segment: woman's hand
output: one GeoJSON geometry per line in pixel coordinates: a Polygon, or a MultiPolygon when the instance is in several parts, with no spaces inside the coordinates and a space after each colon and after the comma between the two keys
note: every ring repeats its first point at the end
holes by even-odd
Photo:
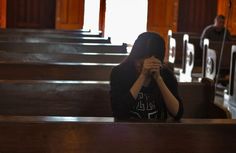
{"type": "Polygon", "coordinates": [[[147,76],[151,76],[151,75],[155,78],[159,77],[160,75],[160,70],[162,63],[161,65],[161,61],[153,56],[152,57],[145,59],[143,65],[141,73],[142,74],[147,77],[147,76]]]}

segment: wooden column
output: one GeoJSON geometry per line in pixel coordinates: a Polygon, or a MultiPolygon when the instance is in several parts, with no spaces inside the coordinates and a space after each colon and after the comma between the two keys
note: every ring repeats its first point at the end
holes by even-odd
{"type": "Polygon", "coordinates": [[[5,28],[6,26],[6,0],[0,0],[0,28],[5,28]]]}
{"type": "Polygon", "coordinates": [[[34,28],[43,29],[43,28],[50,29],[48,28],[54,29],[55,27],[55,0],[7,0],[7,28],[34,28]]]}
{"type": "Polygon", "coordinates": [[[230,7],[229,4],[230,1],[228,0],[218,0],[218,14],[222,14],[227,17],[226,18],[228,21],[229,19],[228,24],[228,28],[230,31],[232,35],[236,35],[236,0],[231,0],[231,5],[230,7]],[[227,18],[228,14],[229,12],[230,14],[229,18],[227,18]]]}
{"type": "MultiPolygon", "coordinates": [[[[169,29],[170,29],[175,32],[177,29],[177,22],[178,10],[178,6],[179,0],[148,0],[148,14],[147,27],[147,31],[150,31],[159,33],[165,40],[167,43],[167,34],[169,29]]],[[[166,57],[168,57],[167,53],[167,49],[166,52],[166,57]]]]}
{"type": "Polygon", "coordinates": [[[99,20],[99,30],[103,32],[104,34],[105,28],[105,19],[106,5],[106,0],[100,0],[100,5],[99,20]]]}
{"type": "Polygon", "coordinates": [[[84,16],[84,0],[57,0],[56,5],[56,29],[81,29],[83,28],[84,16]]]}

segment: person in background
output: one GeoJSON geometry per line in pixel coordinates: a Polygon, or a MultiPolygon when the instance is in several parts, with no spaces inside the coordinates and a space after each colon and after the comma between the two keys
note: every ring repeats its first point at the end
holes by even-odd
{"type": "Polygon", "coordinates": [[[168,114],[177,120],[181,118],[183,114],[183,105],[180,99],[178,92],[178,84],[176,79],[173,73],[163,62],[165,54],[165,43],[162,37],[155,33],[150,32],[146,32],[139,35],[135,42],[130,54],[121,64],[113,68],[111,73],[110,80],[110,84],[111,90],[110,90],[112,110],[114,115],[115,119],[122,120],[136,119],[145,120],[164,120],[168,118],[168,114]]]}
{"type": "MultiPolygon", "coordinates": [[[[207,38],[211,41],[223,41],[225,28],[225,17],[223,15],[219,15],[215,17],[214,24],[212,25],[207,26],[203,31],[201,37],[200,46],[203,47],[203,42],[205,38],[207,38]]],[[[224,40],[229,41],[231,40],[231,35],[228,29],[226,29],[226,39],[224,40]]]]}

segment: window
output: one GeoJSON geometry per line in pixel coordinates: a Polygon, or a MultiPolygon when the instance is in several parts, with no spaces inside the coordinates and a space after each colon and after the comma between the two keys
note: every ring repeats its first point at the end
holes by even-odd
{"type": "Polygon", "coordinates": [[[93,31],[98,31],[99,29],[99,14],[100,4],[100,0],[85,0],[85,5],[84,20],[84,24],[83,28],[86,29],[91,29],[93,31]]]}
{"type": "Polygon", "coordinates": [[[112,42],[117,43],[125,43],[132,44],[139,34],[146,31],[147,21],[147,0],[106,0],[106,12],[105,31],[105,35],[111,37],[112,42]]]}

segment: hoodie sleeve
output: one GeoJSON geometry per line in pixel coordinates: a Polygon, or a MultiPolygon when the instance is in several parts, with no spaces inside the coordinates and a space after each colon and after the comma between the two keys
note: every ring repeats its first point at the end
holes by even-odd
{"type": "Polygon", "coordinates": [[[182,101],[180,97],[179,96],[178,89],[178,85],[177,80],[174,75],[172,71],[168,70],[166,71],[162,74],[163,76],[164,81],[166,85],[173,95],[175,96],[179,103],[179,109],[177,114],[175,115],[172,114],[167,110],[170,115],[175,119],[178,120],[182,117],[183,113],[184,110],[182,101]]]}
{"type": "Polygon", "coordinates": [[[111,103],[113,114],[113,116],[117,119],[129,119],[129,113],[132,107],[132,105],[135,101],[135,100],[131,94],[130,91],[130,84],[129,79],[126,78],[127,75],[122,72],[119,67],[114,67],[111,73],[110,80],[110,91],[111,103]]]}

